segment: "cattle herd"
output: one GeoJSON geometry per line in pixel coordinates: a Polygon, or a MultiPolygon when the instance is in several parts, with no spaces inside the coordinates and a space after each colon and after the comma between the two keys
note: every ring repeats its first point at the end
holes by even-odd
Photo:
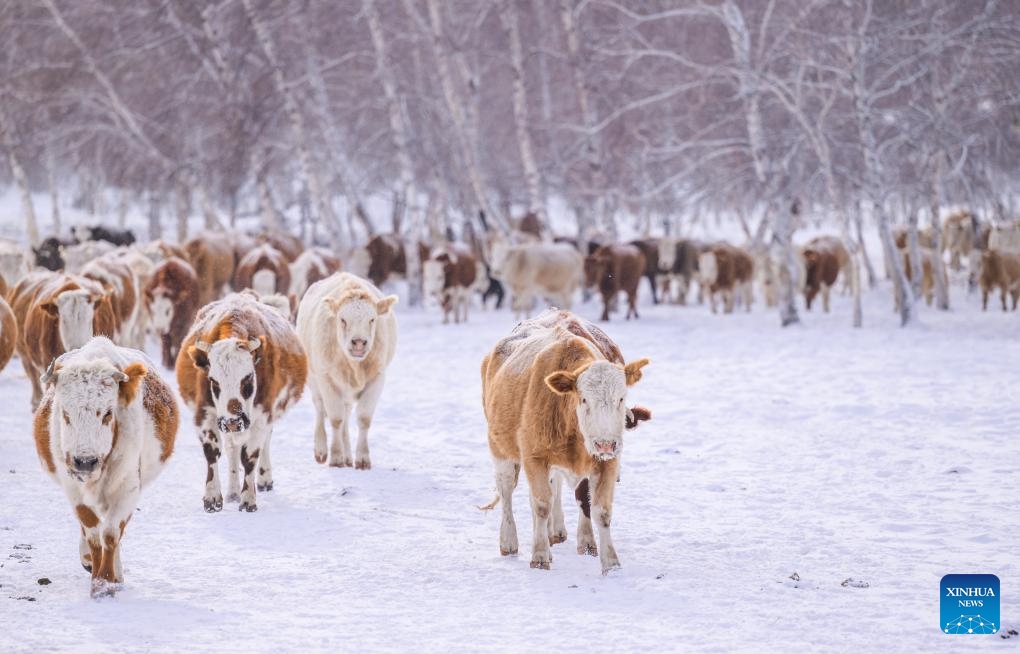
{"type": "MultiPolygon", "coordinates": [[[[317,463],[371,469],[368,435],[397,341],[396,298],[379,290],[394,277],[404,277],[441,308],[444,322],[466,322],[475,295],[499,308],[508,289],[514,317],[528,317],[541,300],[556,307],[518,324],[482,361],[483,402],[498,493],[486,510],[503,503],[499,540],[501,554],[517,554],[518,544],[511,499],[522,467],[529,481],[534,529],[532,567],[550,567],[550,545],[566,541],[561,486],[567,482],[581,510],[577,533],[578,553],[599,556],[603,573],[620,565],[610,535],[613,493],[625,431],[652,417],[648,409],[626,406],[627,389],[639,381],[648,359],[627,360],[603,330],[569,312],[578,292],[597,291],[607,321],[623,292],[627,319],[638,318],[638,291],[644,278],[654,301],[684,304],[696,284],[696,301],[730,314],[738,305],[750,311],[756,283],[766,306],[776,304],[781,270],[767,249],[680,238],[645,238],[629,242],[551,237],[527,216],[513,231],[460,242],[406,244],[397,235],[379,235],[341,257],[281,232],[205,232],[180,245],[159,241],[137,244],[131,232],[98,226],[76,230],[71,239],[48,238],[30,252],[14,242],[0,241],[0,370],[17,354],[31,383],[35,443],[42,466],[66,492],[81,528],[80,562],[91,573],[93,596],[112,594],[124,580],[118,546],[144,486],[157,476],[174,449],[181,412],[158,367],[143,353],[149,335],[159,343],[163,371],[173,370],[202,448],[207,469],[202,506],[212,513],[235,501],[241,511],[257,511],[257,494],[274,489],[270,447],[274,423],[309,389],[315,409],[313,454],[317,463]],[[225,452],[229,477],[224,498],[218,461],[225,452]],[[349,439],[352,413],[359,429],[354,450],[349,439]]],[[[987,309],[988,294],[998,289],[1003,310],[1020,299],[1020,224],[987,225],[963,211],[947,219],[940,239],[952,270],[967,267],[987,309]]],[[[852,258],[840,238],[821,235],[799,247],[796,262],[807,309],[819,294],[824,312],[830,309],[830,290],[842,279],[847,288],[852,258]]],[[[937,261],[930,230],[919,232],[923,292],[930,298],[937,261]]],[[[906,232],[893,234],[901,256],[908,257],[906,232]]]]}

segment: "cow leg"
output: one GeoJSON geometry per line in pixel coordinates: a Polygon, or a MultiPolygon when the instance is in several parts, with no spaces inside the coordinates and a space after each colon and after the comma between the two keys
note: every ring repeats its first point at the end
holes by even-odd
{"type": "Polygon", "coordinates": [[[655,273],[651,273],[646,276],[648,280],[650,285],[653,298],[653,305],[659,304],[659,299],[656,282],[655,273]]]}
{"type": "Polygon", "coordinates": [[[1020,289],[1015,289],[1011,291],[1012,305],[1012,311],[1016,311],[1018,303],[1018,300],[1020,300],[1020,289]]]}
{"type": "Polygon", "coordinates": [[[172,341],[170,336],[168,333],[160,334],[162,351],[163,366],[168,369],[173,369],[175,364],[172,349],[172,341]]]}
{"type": "Polygon", "coordinates": [[[823,303],[823,310],[826,314],[830,312],[830,289],[829,285],[823,283],[821,286],[822,297],[823,303]]]}
{"type": "Polygon", "coordinates": [[[590,477],[590,483],[592,484],[591,513],[599,535],[600,559],[603,575],[621,566],[613,544],[610,527],[611,527],[613,497],[619,469],[618,460],[613,460],[597,467],[590,477]]]}
{"type": "Polygon", "coordinates": [[[609,321],[609,316],[611,301],[610,295],[603,293],[603,299],[604,307],[601,318],[601,321],[609,321]]]}
{"type": "MultiPolygon", "coordinates": [[[[245,445],[240,446],[240,461],[244,471],[244,479],[240,495],[239,511],[252,512],[257,511],[256,494],[256,469],[262,448],[269,436],[256,435],[255,430],[252,430],[252,436],[245,445]]],[[[268,425],[265,429],[269,429],[268,425]]]]}
{"type": "Polygon", "coordinates": [[[79,546],[79,550],[81,565],[86,571],[91,573],[92,569],[92,562],[91,551],[87,542],[85,528],[82,526],[79,546]]]}
{"type": "Polygon", "coordinates": [[[530,564],[532,568],[550,569],[552,560],[548,524],[548,519],[550,514],[552,495],[549,483],[549,466],[543,461],[530,458],[525,460],[524,466],[530,488],[533,523],[533,552],[530,564]]]}
{"type": "Polygon", "coordinates": [[[989,294],[988,289],[982,287],[982,307],[983,311],[987,311],[988,298],[989,294]]]}
{"type": "Polygon", "coordinates": [[[274,485],[273,481],[272,468],[270,456],[270,446],[272,435],[272,426],[268,426],[268,432],[261,449],[261,454],[258,461],[258,473],[256,489],[260,492],[265,492],[272,491],[274,485]]]}
{"type": "Polygon", "coordinates": [[[204,510],[210,513],[220,511],[223,505],[223,497],[218,472],[218,463],[221,453],[220,437],[215,429],[208,423],[213,422],[207,419],[206,424],[200,433],[200,437],[207,466],[207,474],[203,499],[204,510]]]}
{"type": "Polygon", "coordinates": [[[329,466],[334,467],[353,467],[348,424],[353,405],[345,400],[339,400],[341,413],[340,418],[334,415],[330,416],[333,433],[330,451],[329,466]]]}
{"type": "Polygon", "coordinates": [[[314,432],[314,457],[316,462],[322,464],[326,463],[327,459],[327,436],[325,426],[326,412],[323,399],[313,387],[312,392],[312,398],[316,413],[314,432]]]}
{"type": "Polygon", "coordinates": [[[225,439],[228,467],[229,471],[228,488],[226,499],[227,502],[240,502],[240,479],[239,468],[241,448],[236,441],[236,438],[226,434],[225,439]]]}
{"type": "Polygon", "coordinates": [[[111,596],[119,589],[118,585],[123,583],[123,572],[119,552],[119,545],[125,528],[137,505],[140,488],[136,481],[135,485],[121,490],[117,498],[107,511],[107,518],[100,526],[98,534],[101,538],[101,560],[97,569],[95,565],[96,557],[93,550],[93,568],[91,593],[93,597],[111,596]]]}
{"type": "Polygon", "coordinates": [[[385,373],[380,373],[377,377],[367,384],[363,390],[358,401],[356,412],[359,430],[355,462],[355,469],[367,470],[371,468],[371,463],[368,445],[368,434],[372,419],[384,386],[385,378],[385,373]]]}
{"type": "Polygon", "coordinates": [[[579,509],[579,515],[577,533],[577,551],[579,555],[588,555],[595,556],[599,553],[591,523],[591,511],[590,484],[588,478],[582,478],[575,488],[575,496],[579,509]]]}
{"type": "Polygon", "coordinates": [[[500,553],[504,556],[518,554],[519,548],[516,525],[512,510],[512,497],[518,481],[520,470],[520,464],[515,461],[499,459],[495,459],[494,463],[497,492],[502,505],[502,514],[499,539],[500,553]]]}
{"type": "Polygon", "coordinates": [[[743,286],[745,306],[747,312],[750,312],[752,307],[754,297],[753,294],[753,285],[751,280],[745,282],[743,286]]]}
{"type": "Polygon", "coordinates": [[[567,533],[562,504],[562,493],[563,477],[558,473],[553,473],[550,478],[549,482],[551,487],[552,497],[551,511],[550,511],[548,528],[550,536],[550,545],[561,543],[567,541],[567,533]]]}
{"type": "MultiPolygon", "coordinates": [[[[1004,312],[1007,311],[1006,293],[1006,289],[1005,285],[1000,285],[1000,294],[1002,309],[1004,312]]],[[[929,304],[930,306],[930,301],[929,304]]]]}

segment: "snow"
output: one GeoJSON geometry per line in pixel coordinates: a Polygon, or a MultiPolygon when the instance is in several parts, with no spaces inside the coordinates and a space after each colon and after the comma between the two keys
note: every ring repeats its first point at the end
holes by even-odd
{"type": "MultiPolygon", "coordinates": [[[[805,314],[803,326],[781,330],[774,310],[712,316],[706,307],[641,306],[640,321],[613,320],[606,328],[629,360],[647,355],[653,360],[627,402],[651,407],[654,418],[627,436],[612,530],[623,568],[603,578],[597,559],[575,554],[576,506],[566,505],[569,542],[554,547],[552,571],[530,570],[531,521],[524,478],[514,499],[522,554],[499,557],[499,513],[475,509],[491,499],[494,485],[480,400],[479,361],[514,324],[509,313],[473,311],[467,325],[442,325],[440,312],[399,309],[400,343],[370,435],[372,471],[321,467],[313,462],[313,410],[308,392],[278,425],[273,443],[275,491],[259,494],[259,512],[207,514],[201,509],[205,464],[190,418],[182,422],[177,449],[162,476],[145,491],[123,542],[126,587],[113,599],[93,601],[77,557],[78,527],[58,487],[42,473],[31,439],[28,382],[16,361],[0,374],[0,394],[10,403],[0,422],[0,651],[439,651],[852,651],[915,652],[951,647],[1010,647],[999,635],[956,640],[939,632],[939,580],[946,573],[993,573],[1002,579],[1002,620],[1007,629],[1020,622],[1016,548],[1020,530],[1011,515],[1020,492],[1017,390],[1010,370],[1020,358],[1016,313],[985,312],[956,282],[951,313],[922,309],[920,325],[899,330],[887,287],[865,296],[865,329],[850,329],[850,299],[836,296],[833,315],[805,314]]],[[[601,310],[594,301],[578,310],[593,319],[601,310]]]]}

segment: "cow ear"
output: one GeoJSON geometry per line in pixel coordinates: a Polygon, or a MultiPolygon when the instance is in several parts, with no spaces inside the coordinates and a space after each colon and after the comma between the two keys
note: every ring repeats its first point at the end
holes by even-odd
{"type": "Polygon", "coordinates": [[[642,377],[641,369],[650,363],[649,358],[642,358],[627,364],[624,369],[627,385],[632,386],[638,382],[642,377]]]}
{"type": "Polygon", "coordinates": [[[257,340],[258,344],[253,347],[250,347],[253,353],[253,365],[257,365],[262,360],[266,347],[267,340],[265,335],[259,337],[256,339],[252,339],[253,343],[257,340]]]}
{"type": "Polygon", "coordinates": [[[194,346],[190,346],[187,351],[188,355],[197,367],[204,370],[208,370],[209,364],[207,353],[194,346]]]}
{"type": "Polygon", "coordinates": [[[577,375],[564,371],[559,371],[548,375],[545,379],[546,385],[555,393],[559,395],[565,395],[570,393],[576,391],[576,385],[577,375]]]}
{"type": "Polygon", "coordinates": [[[651,411],[644,407],[636,406],[627,410],[625,426],[628,430],[634,429],[643,421],[647,421],[651,419],[651,411]]]}
{"type": "Polygon", "coordinates": [[[325,297],[323,301],[331,313],[337,313],[339,310],[342,304],[339,299],[332,297],[325,297]]]}
{"type": "Polygon", "coordinates": [[[45,303],[40,306],[49,316],[55,317],[59,314],[59,310],[57,306],[54,302],[50,301],[45,303]]]}
{"type": "Polygon", "coordinates": [[[123,370],[123,374],[128,378],[120,382],[119,397],[121,404],[126,405],[130,403],[135,397],[140,383],[147,373],[146,367],[140,363],[131,363],[123,370]]]}
{"type": "Polygon", "coordinates": [[[390,295],[376,302],[376,307],[378,315],[383,315],[387,313],[397,301],[398,297],[395,295],[390,295]]]}

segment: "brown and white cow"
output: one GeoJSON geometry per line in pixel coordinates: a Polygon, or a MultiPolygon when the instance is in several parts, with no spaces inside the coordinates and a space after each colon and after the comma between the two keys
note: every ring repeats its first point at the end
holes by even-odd
{"type": "Polygon", "coordinates": [[[846,270],[850,260],[849,253],[839,238],[830,236],[819,236],[808,242],[801,251],[804,263],[804,292],[806,308],[810,311],[813,300],[821,292],[824,312],[830,312],[830,290],[836,282],[841,272],[844,271],[844,279],[849,278],[846,270]]]}
{"type": "Polygon", "coordinates": [[[133,347],[143,347],[145,342],[138,343],[133,340],[137,335],[136,324],[142,309],[140,298],[140,292],[134,273],[129,266],[121,262],[112,253],[89,262],[81,269],[81,276],[94,281],[101,285],[104,291],[110,298],[116,321],[113,339],[123,345],[133,347]]]}
{"type": "Polygon", "coordinates": [[[645,266],[643,274],[648,281],[651,289],[652,294],[653,304],[659,304],[659,299],[658,287],[659,285],[659,277],[666,271],[660,270],[660,263],[659,259],[661,240],[657,238],[653,238],[649,237],[632,241],[629,243],[641,251],[644,256],[645,262],[645,266]]]}
{"type": "Polygon", "coordinates": [[[255,243],[262,245],[268,245],[279,252],[282,253],[288,263],[295,261],[305,249],[301,240],[296,236],[287,232],[276,230],[268,230],[262,232],[255,236],[255,243]]]}
{"type": "Polygon", "coordinates": [[[341,272],[318,282],[308,289],[298,308],[297,331],[309,357],[309,383],[316,412],[314,455],[317,463],[327,463],[326,421],[330,424],[333,433],[328,456],[329,466],[371,469],[371,462],[367,439],[373,416],[385,382],[385,373],[395,354],[397,335],[397,322],[392,308],[398,299],[395,295],[385,296],[372,284],[352,274],[341,272]],[[356,454],[352,457],[349,428],[352,410],[356,411],[359,431],[356,454]]]}
{"type": "Polygon", "coordinates": [[[0,296],[0,371],[2,371],[10,361],[15,351],[18,338],[18,324],[11,308],[4,297],[0,296]]]}
{"type": "Polygon", "coordinates": [[[962,261],[969,260],[971,252],[975,249],[977,238],[977,232],[981,226],[979,221],[970,211],[959,211],[949,216],[945,221],[942,228],[942,248],[950,253],[950,265],[952,269],[958,271],[962,269],[962,261]]]}
{"type": "Polygon", "coordinates": [[[988,298],[990,293],[997,287],[1000,291],[1001,303],[1003,311],[1007,310],[1006,296],[1008,292],[1012,299],[1012,309],[1016,311],[1020,292],[1020,253],[1011,251],[1001,251],[989,249],[982,253],[979,281],[982,293],[982,310],[987,310],[988,298]]]}
{"type": "Polygon", "coordinates": [[[499,542],[501,555],[516,554],[519,548],[511,498],[523,466],[530,487],[534,538],[531,568],[551,568],[551,543],[565,540],[565,534],[551,531],[557,500],[550,479],[555,470],[589,493],[579,491],[583,511],[578,524],[578,553],[599,554],[603,575],[620,566],[610,533],[614,489],[618,478],[625,428],[651,416],[646,409],[630,410],[626,407],[627,388],[640,380],[648,359],[640,359],[624,364],[619,348],[604,332],[570,312],[550,310],[535,319],[522,322],[484,358],[481,367],[483,407],[488,424],[489,447],[494,460],[497,496],[487,508],[503,503],[499,542]],[[599,532],[599,543],[593,537],[592,520],[599,532]]]}
{"type": "MultiPolygon", "coordinates": [[[[480,274],[478,261],[466,245],[458,243],[452,243],[433,250],[431,257],[423,264],[423,287],[426,297],[434,298],[442,308],[444,316],[443,324],[448,324],[452,312],[455,323],[466,322],[473,289],[480,274]]],[[[480,275],[484,275],[483,267],[480,275]]]]}
{"type": "Polygon", "coordinates": [[[400,238],[393,234],[381,234],[372,237],[365,246],[364,250],[368,256],[368,268],[365,276],[376,286],[382,286],[392,275],[403,277],[407,275],[407,262],[404,244],[400,238]]]}
{"type": "Polygon", "coordinates": [[[232,279],[235,265],[233,242],[229,234],[208,231],[201,233],[184,244],[183,248],[189,262],[195,270],[200,283],[200,304],[204,306],[221,297],[232,279]]]}
{"type": "MultiPolygon", "coordinates": [[[[698,279],[698,261],[700,254],[708,247],[703,243],[695,239],[673,238],[661,238],[659,244],[658,263],[660,272],[662,276],[662,295],[666,298],[672,298],[673,302],[685,305],[691,282],[698,279]]],[[[703,300],[703,291],[699,289],[698,298],[700,304],[703,300]]]]}
{"type": "Polygon", "coordinates": [[[290,291],[296,298],[300,299],[311,285],[320,280],[328,277],[342,268],[342,264],[339,258],[324,248],[314,247],[304,251],[290,264],[291,282],[290,291]]]}
{"type": "Polygon", "coordinates": [[[57,359],[43,377],[48,389],[34,416],[34,437],[39,459],[45,471],[62,487],[81,526],[80,557],[83,567],[92,574],[91,593],[93,597],[112,595],[124,580],[119,546],[125,529],[136,510],[141,490],[156,478],[173,452],[179,421],[179,410],[171,388],[157,375],[143,352],[115,346],[109,339],[96,336],[79,349],[69,351],[57,359]]]}
{"type": "Polygon", "coordinates": [[[529,315],[535,295],[542,296],[552,301],[556,307],[568,309],[572,306],[573,296],[583,275],[583,259],[576,249],[567,244],[531,243],[516,245],[502,239],[493,244],[490,261],[492,277],[506,283],[513,295],[512,300],[515,316],[529,315]]]}
{"type": "Polygon", "coordinates": [[[73,245],[61,246],[60,253],[64,263],[64,272],[79,274],[88,263],[114,251],[116,246],[106,241],[84,241],[73,245]]]}
{"type": "Polygon", "coordinates": [[[1008,251],[1020,251],[1020,220],[993,224],[990,228],[987,247],[1001,252],[1008,251]]]}
{"type": "Polygon", "coordinates": [[[753,259],[745,250],[724,242],[719,242],[712,245],[699,256],[699,282],[708,291],[712,313],[716,312],[716,296],[721,295],[725,313],[732,313],[738,299],[742,301],[747,311],[751,310],[753,295],[752,285],[754,269],[753,259]]]}
{"type": "Polygon", "coordinates": [[[143,290],[144,304],[151,328],[160,341],[163,367],[173,369],[181,346],[199,308],[200,286],[196,273],[189,263],[177,257],[171,257],[157,266],[143,290]]]}
{"type": "Polygon", "coordinates": [[[233,285],[234,290],[239,291],[250,288],[260,295],[267,295],[275,293],[285,294],[290,291],[291,275],[288,261],[284,254],[267,244],[263,244],[253,249],[243,256],[237,265],[234,276],[233,285]]]}
{"type": "Polygon", "coordinates": [[[68,351],[82,346],[94,336],[114,336],[117,322],[110,298],[98,283],[79,276],[48,272],[29,273],[10,293],[10,304],[18,325],[17,352],[33,389],[32,408],[37,407],[42,395],[39,377],[55,358],[68,351]]]}
{"type": "Polygon", "coordinates": [[[176,374],[182,398],[193,412],[207,464],[207,474],[203,502],[206,512],[220,511],[224,503],[218,472],[218,461],[222,450],[226,449],[230,474],[227,501],[240,501],[239,511],[256,512],[256,491],[270,491],[273,487],[270,447],[273,425],[301,396],[307,375],[307,359],[293,328],[279,311],[258,301],[254,294],[247,292],[234,294],[201,308],[177,358],[176,374]],[[239,479],[239,464],[244,470],[243,488],[239,479]]]}
{"type": "Polygon", "coordinates": [[[639,317],[636,306],[638,286],[646,270],[646,261],[641,249],[631,244],[611,244],[599,248],[595,253],[584,260],[585,283],[588,288],[598,287],[602,297],[604,306],[601,320],[608,321],[610,310],[620,291],[626,292],[628,304],[626,319],[639,317]]]}

